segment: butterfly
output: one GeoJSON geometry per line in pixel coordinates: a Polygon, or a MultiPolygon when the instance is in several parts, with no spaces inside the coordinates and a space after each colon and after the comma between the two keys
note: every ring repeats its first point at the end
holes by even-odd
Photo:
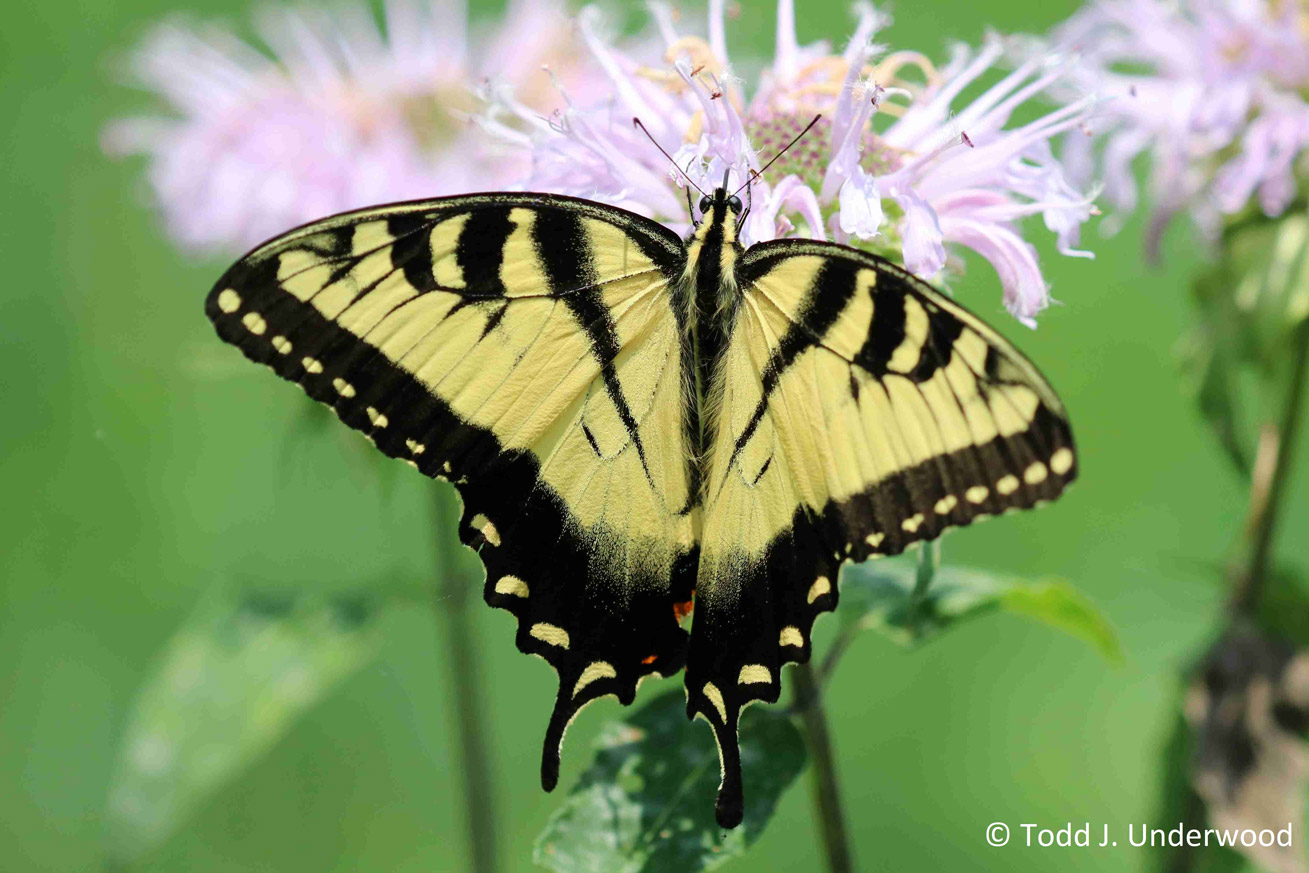
{"type": "Polygon", "coordinates": [[[779,698],[783,664],[809,660],[814,617],[836,608],[840,565],[889,554],[984,517],[1053,500],[1077,474],[1072,435],[1062,403],[1034,366],[999,334],[936,290],[887,260],[835,243],[786,238],[743,247],[737,239],[747,210],[725,182],[692,208],[694,230],[685,240],[654,220],[597,202],[532,192],[475,194],[365,208],[305,225],[259,246],[226,271],[207,298],[206,309],[221,338],[331,407],[386,454],[455,485],[464,500],[460,534],[486,565],[485,601],[517,617],[517,648],[546,659],[560,681],[544,742],[540,781],[548,792],[557,783],[564,730],[585,705],[608,694],[629,705],[644,677],[685,671],[688,717],[702,716],[714,730],[722,771],[715,816],[723,828],[740,824],[744,802],[737,725],[743,706],[779,698]]]}

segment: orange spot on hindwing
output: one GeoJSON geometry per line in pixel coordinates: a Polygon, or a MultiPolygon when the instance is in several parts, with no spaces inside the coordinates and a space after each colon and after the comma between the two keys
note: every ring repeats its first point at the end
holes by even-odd
{"type": "Polygon", "coordinates": [[[692,599],[681,603],[674,603],[673,607],[675,620],[679,623],[693,612],[693,596],[692,594],[692,599]]]}

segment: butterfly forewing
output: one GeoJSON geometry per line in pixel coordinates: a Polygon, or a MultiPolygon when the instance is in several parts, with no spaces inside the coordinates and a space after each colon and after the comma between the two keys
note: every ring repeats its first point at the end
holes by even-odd
{"type": "Polygon", "coordinates": [[[651,221],[577,201],[531,195],[488,195],[421,202],[348,214],[301,228],[260,247],[232,267],[215,286],[206,307],[221,337],[326,403],[387,454],[410,462],[425,474],[455,482],[464,500],[462,539],[477,548],[487,568],[486,600],[517,615],[519,649],[545,658],[559,673],[560,689],[547,735],[542,777],[549,788],[557,777],[559,747],[566,724],[582,705],[606,693],[630,703],[642,675],[681,669],[686,643],[673,606],[690,599],[694,551],[677,320],[670,310],[670,283],[684,267],[681,241],[651,221]]]}

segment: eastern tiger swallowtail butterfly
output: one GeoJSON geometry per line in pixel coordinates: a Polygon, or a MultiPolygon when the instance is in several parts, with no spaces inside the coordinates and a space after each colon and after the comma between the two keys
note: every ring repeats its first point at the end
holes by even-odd
{"type": "Polygon", "coordinates": [[[724,828],[740,823],[744,802],[736,722],[744,705],[778,699],[783,664],[809,660],[814,617],[836,607],[841,563],[890,554],[977,519],[1055,499],[1076,474],[1073,439],[1061,402],[1034,366],[994,330],[923,282],[886,260],[834,243],[784,238],[743,248],[737,240],[744,210],[725,184],[699,203],[700,220],[687,240],[648,218],[595,202],[545,194],[493,193],[410,202],[345,213],[291,231],[253,250],[223,274],[206,301],[219,336],[324,403],[386,453],[457,486],[464,503],[460,535],[486,566],[485,600],[518,617],[517,648],[544,658],[558,673],[559,688],[545,736],[541,778],[546,791],[555,787],[565,728],[585,704],[608,694],[629,705],[643,677],[686,670],[687,712],[709,721],[723,768],[715,814],[724,828]],[[681,626],[695,603],[691,632],[681,626]]]}

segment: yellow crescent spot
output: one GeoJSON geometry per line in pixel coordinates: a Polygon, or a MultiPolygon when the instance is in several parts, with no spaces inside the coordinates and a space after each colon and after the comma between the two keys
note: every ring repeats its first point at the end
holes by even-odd
{"type": "Polygon", "coordinates": [[[371,422],[374,426],[379,428],[386,427],[389,422],[388,418],[373,407],[369,406],[366,410],[371,422]]]}
{"type": "Polygon", "coordinates": [[[617,674],[615,669],[609,662],[597,661],[590,664],[585,668],[574,686],[573,693],[574,698],[588,685],[598,680],[606,678],[615,678],[617,674]]]}
{"type": "Polygon", "coordinates": [[[829,593],[831,590],[830,580],[824,576],[819,576],[811,586],[808,592],[807,598],[807,602],[811,604],[818,598],[829,593]]]}
{"type": "Polygon", "coordinates": [[[948,514],[958,505],[958,499],[953,495],[948,495],[938,500],[934,507],[935,512],[940,515],[948,514]]]}
{"type": "Polygon", "coordinates": [[[306,357],[302,359],[302,364],[308,373],[317,374],[323,372],[323,365],[317,360],[311,357],[306,357]]]}
{"type": "Polygon", "coordinates": [[[289,354],[292,349],[292,343],[286,337],[278,335],[272,338],[271,342],[274,347],[279,353],[284,355],[289,354]]]}
{"type": "Polygon", "coordinates": [[[971,503],[976,504],[981,504],[986,500],[989,494],[989,489],[985,486],[978,485],[969,488],[965,494],[966,499],[971,503]]]}
{"type": "MultiPolygon", "coordinates": [[[[513,575],[506,575],[498,580],[495,585],[495,592],[499,594],[517,596],[515,597],[526,598],[529,596],[529,587],[525,581],[513,575]]],[[[534,629],[532,634],[535,636],[534,629]]]]}
{"type": "Polygon", "coordinates": [[[333,385],[339,394],[347,399],[355,396],[355,391],[354,386],[342,378],[338,377],[333,380],[333,385]]]}
{"type": "Polygon", "coordinates": [[[706,683],[702,690],[704,694],[715,708],[722,722],[726,724],[727,718],[726,708],[723,697],[718,688],[712,683],[706,683]]]}
{"type": "Polygon", "coordinates": [[[471,522],[471,526],[475,529],[480,531],[487,542],[494,546],[499,546],[501,542],[497,529],[493,523],[483,514],[479,514],[475,515],[471,522]]]}
{"type": "Polygon", "coordinates": [[[769,669],[763,665],[755,664],[742,666],[738,678],[738,684],[767,684],[771,682],[772,678],[769,669]]]}
{"type": "Polygon", "coordinates": [[[922,513],[918,513],[906,519],[902,523],[902,529],[909,533],[915,533],[924,521],[924,517],[922,513]]]}
{"type": "Polygon", "coordinates": [[[546,623],[537,623],[532,626],[529,632],[531,636],[553,646],[568,649],[570,641],[569,635],[567,631],[554,625],[546,623]]]}
{"type": "Polygon", "coordinates": [[[996,490],[1002,495],[1009,495],[1015,492],[1018,488],[1020,483],[1016,475],[1010,474],[1001,478],[996,484],[996,490]]]}
{"type": "Polygon", "coordinates": [[[799,629],[793,626],[788,626],[781,630],[779,638],[779,645],[784,646],[790,646],[803,647],[804,642],[803,637],[799,629]]]}

